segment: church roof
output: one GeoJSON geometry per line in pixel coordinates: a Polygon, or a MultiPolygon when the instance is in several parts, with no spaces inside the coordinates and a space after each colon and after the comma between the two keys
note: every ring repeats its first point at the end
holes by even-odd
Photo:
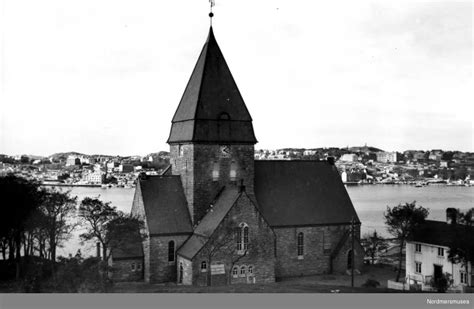
{"type": "Polygon", "coordinates": [[[179,254],[187,258],[192,259],[201,249],[207,242],[216,229],[233,206],[242,195],[236,187],[232,187],[230,188],[225,188],[217,198],[211,210],[204,216],[202,220],[195,229],[193,234],[183,245],[178,251],[179,254]]]}
{"type": "Polygon", "coordinates": [[[150,234],[168,234],[191,233],[193,230],[185,196],[184,194],[180,176],[174,175],[162,175],[158,176],[148,176],[139,180],[139,184],[146,217],[146,221],[150,234]]]}
{"type": "Polygon", "coordinates": [[[255,179],[254,190],[259,207],[263,215],[272,227],[310,225],[349,224],[353,217],[356,223],[360,223],[350,198],[335,166],[325,161],[305,161],[295,160],[291,161],[263,160],[255,160],[255,179]]]}
{"type": "Polygon", "coordinates": [[[192,142],[213,143],[246,143],[253,144],[257,142],[254,134],[251,117],[214,36],[211,26],[208,36],[188,83],[172,121],[172,125],[168,143],[192,142]]]}

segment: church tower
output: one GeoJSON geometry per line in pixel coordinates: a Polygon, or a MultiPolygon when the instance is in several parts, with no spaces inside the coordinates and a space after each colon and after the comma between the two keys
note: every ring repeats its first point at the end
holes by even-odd
{"type": "Polygon", "coordinates": [[[252,119],[218,45],[215,38],[211,27],[207,38],[172,121],[170,136],[167,142],[170,146],[171,160],[171,174],[180,175],[194,226],[201,220],[224,187],[244,185],[248,193],[253,195],[254,175],[254,146],[257,142],[253,130],[252,119]]]}

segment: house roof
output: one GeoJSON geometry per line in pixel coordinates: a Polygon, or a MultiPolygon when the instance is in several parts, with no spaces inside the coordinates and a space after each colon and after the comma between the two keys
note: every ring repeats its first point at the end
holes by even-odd
{"type": "Polygon", "coordinates": [[[139,235],[139,231],[137,231],[136,237],[130,237],[129,241],[125,242],[120,245],[120,247],[116,247],[112,248],[112,253],[113,259],[141,258],[143,255],[142,241],[139,235]]]}
{"type": "Polygon", "coordinates": [[[191,142],[249,143],[254,145],[257,141],[254,134],[251,117],[219,47],[216,41],[211,26],[208,36],[185,90],[172,121],[172,125],[168,143],[191,142]]]}
{"type": "Polygon", "coordinates": [[[212,208],[207,213],[195,229],[193,234],[181,247],[178,251],[179,254],[187,258],[192,259],[201,249],[207,242],[213,233],[233,206],[242,195],[236,187],[232,187],[228,188],[225,188],[217,198],[212,208]]]}
{"type": "MultiPolygon", "coordinates": [[[[470,235],[474,235],[474,228],[474,226],[469,226],[453,224],[448,224],[447,222],[441,221],[426,220],[425,222],[420,225],[415,229],[413,234],[411,238],[411,241],[447,247],[450,247],[457,232],[464,232],[464,230],[459,231],[461,228],[470,230],[470,235]]],[[[474,236],[473,237],[474,242],[474,236]]]]}
{"type": "Polygon", "coordinates": [[[323,225],[332,224],[349,224],[353,217],[356,223],[360,223],[359,219],[338,172],[335,166],[325,161],[309,161],[295,160],[291,161],[263,160],[255,160],[255,180],[254,189],[259,208],[271,226],[323,225]]]}
{"type": "Polygon", "coordinates": [[[157,176],[148,176],[139,180],[139,184],[146,215],[146,221],[150,234],[165,234],[192,233],[193,230],[191,220],[187,206],[187,202],[184,194],[180,176],[176,175],[161,175],[157,176]]]}

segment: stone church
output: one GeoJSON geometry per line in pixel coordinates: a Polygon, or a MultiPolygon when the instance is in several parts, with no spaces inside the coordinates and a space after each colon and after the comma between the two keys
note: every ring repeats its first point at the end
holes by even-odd
{"type": "Polygon", "coordinates": [[[146,238],[112,252],[114,276],[117,280],[143,280],[147,282],[174,282],[187,285],[208,285],[273,282],[279,277],[300,276],[336,272],[345,272],[353,266],[359,270],[363,260],[363,250],[360,244],[360,222],[333,161],[275,161],[254,160],[254,147],[257,142],[252,125],[252,119],[213,34],[212,27],[172,120],[171,131],[167,142],[170,146],[171,164],[160,176],[141,176],[137,184],[131,213],[144,219],[146,238]],[[353,256],[351,249],[351,223],[354,219],[355,243],[353,256]]]}

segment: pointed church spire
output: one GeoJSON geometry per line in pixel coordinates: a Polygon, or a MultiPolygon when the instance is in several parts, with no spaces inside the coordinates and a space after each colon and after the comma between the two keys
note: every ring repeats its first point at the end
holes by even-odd
{"type": "Polygon", "coordinates": [[[217,43],[211,26],[207,38],[172,121],[172,126],[168,142],[171,144],[191,142],[202,143],[237,144],[255,144],[257,141],[254,134],[251,117],[219,47],[217,43]]]}

